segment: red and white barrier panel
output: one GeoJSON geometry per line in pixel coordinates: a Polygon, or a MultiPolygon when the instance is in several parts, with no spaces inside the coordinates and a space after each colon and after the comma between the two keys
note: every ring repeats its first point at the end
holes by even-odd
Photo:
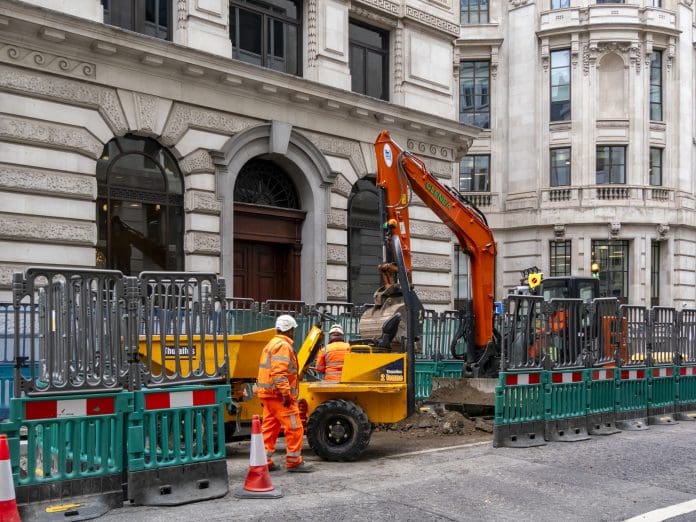
{"type": "Polygon", "coordinates": [[[562,373],[552,373],[552,383],[556,384],[565,383],[583,382],[583,372],[564,372],[562,373]]]}
{"type": "Polygon", "coordinates": [[[508,386],[531,385],[535,385],[540,383],[541,377],[541,373],[531,373],[527,374],[507,374],[505,378],[505,385],[508,386]]]}
{"type": "Polygon", "coordinates": [[[621,380],[640,380],[645,378],[645,369],[639,369],[637,370],[621,370],[621,380]]]}
{"type": "Polygon", "coordinates": [[[217,405],[215,389],[206,389],[204,390],[194,390],[173,392],[151,393],[145,394],[145,410],[151,410],[176,408],[217,405]]]}
{"type": "Polygon", "coordinates": [[[596,370],[592,371],[592,381],[597,381],[614,380],[614,371],[610,369],[609,370],[605,369],[606,370],[596,370]]]}
{"type": "Polygon", "coordinates": [[[683,376],[696,376],[696,367],[681,367],[680,370],[680,375],[683,376]]]}
{"type": "Polygon", "coordinates": [[[672,377],[673,375],[673,370],[670,366],[666,368],[653,368],[652,371],[652,377],[654,378],[667,377],[672,377]]]}
{"type": "Polygon", "coordinates": [[[113,414],[115,411],[115,397],[103,397],[101,398],[71,399],[31,401],[25,402],[25,420],[33,420],[61,418],[81,417],[113,414]]]}

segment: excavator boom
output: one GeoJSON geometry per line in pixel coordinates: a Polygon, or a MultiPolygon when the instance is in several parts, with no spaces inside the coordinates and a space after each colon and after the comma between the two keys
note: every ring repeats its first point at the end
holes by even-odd
{"type": "Polygon", "coordinates": [[[470,258],[472,296],[474,319],[474,346],[483,351],[494,343],[493,325],[496,242],[484,216],[457,191],[444,185],[428,171],[424,163],[414,155],[402,149],[392,139],[388,131],[382,131],[375,142],[377,165],[377,186],[383,189],[385,208],[389,233],[399,237],[403,252],[404,262],[410,283],[412,267],[409,214],[410,189],[452,230],[462,249],[470,258]]]}

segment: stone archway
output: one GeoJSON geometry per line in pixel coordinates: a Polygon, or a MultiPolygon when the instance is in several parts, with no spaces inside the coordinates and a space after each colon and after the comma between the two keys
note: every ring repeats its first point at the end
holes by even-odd
{"type": "MultiPolygon", "coordinates": [[[[229,281],[234,281],[235,232],[235,215],[233,198],[235,183],[242,167],[255,157],[272,161],[286,172],[296,188],[301,210],[305,217],[300,227],[301,251],[299,262],[301,276],[300,287],[300,298],[308,302],[326,300],[326,216],[330,208],[330,187],[333,183],[336,175],[331,169],[326,159],[311,141],[293,128],[290,124],[275,121],[270,124],[253,127],[235,135],[222,148],[222,154],[216,157],[218,192],[222,200],[222,238],[221,273],[229,281]]],[[[228,296],[235,291],[228,288],[228,296]]]]}

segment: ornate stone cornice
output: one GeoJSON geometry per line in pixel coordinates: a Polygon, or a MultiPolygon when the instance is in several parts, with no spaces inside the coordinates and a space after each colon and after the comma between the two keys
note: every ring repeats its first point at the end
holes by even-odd
{"type": "Polygon", "coordinates": [[[636,41],[603,41],[599,42],[591,41],[583,46],[583,72],[585,75],[589,74],[590,68],[595,67],[599,58],[604,55],[613,52],[620,54],[634,66],[636,73],[640,72],[642,63],[641,56],[641,43],[636,41]]]}
{"type": "Polygon", "coordinates": [[[454,155],[451,148],[440,146],[419,141],[412,139],[407,139],[407,148],[412,151],[418,154],[422,154],[441,159],[452,161],[454,161],[454,155]]]}
{"type": "Polygon", "coordinates": [[[115,135],[123,135],[127,132],[128,127],[117,96],[113,89],[98,86],[91,84],[16,68],[0,64],[0,89],[29,94],[35,96],[88,107],[99,111],[115,135]]]}
{"type": "Polygon", "coordinates": [[[0,118],[0,137],[10,141],[37,144],[48,147],[74,151],[95,159],[99,157],[103,149],[103,144],[98,140],[86,129],[37,120],[7,115],[0,118]]]}
{"type": "Polygon", "coordinates": [[[49,72],[57,72],[65,75],[74,76],[80,78],[94,78],[96,74],[96,64],[73,59],[51,53],[30,49],[13,44],[2,42],[0,40],[0,61],[49,72]]]}
{"type": "Polygon", "coordinates": [[[161,143],[167,146],[174,146],[189,128],[197,128],[211,131],[222,134],[231,135],[258,124],[256,120],[214,110],[177,103],[173,107],[162,134],[161,143]]]}
{"type": "Polygon", "coordinates": [[[400,7],[399,2],[396,2],[388,0],[353,0],[351,3],[351,13],[354,9],[358,9],[361,4],[372,7],[379,10],[389,14],[393,16],[398,16],[400,12],[400,7]]]}
{"type": "Polygon", "coordinates": [[[397,27],[397,18],[386,15],[376,11],[359,6],[351,5],[350,12],[351,15],[372,22],[385,26],[393,28],[397,27]]]}

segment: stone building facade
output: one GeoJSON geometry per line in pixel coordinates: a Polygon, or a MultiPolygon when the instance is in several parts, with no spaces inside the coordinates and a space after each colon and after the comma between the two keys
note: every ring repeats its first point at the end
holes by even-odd
{"type": "Polygon", "coordinates": [[[694,195],[694,8],[691,0],[628,0],[624,1],[550,0],[493,0],[489,2],[463,2],[461,12],[462,28],[456,43],[455,63],[462,79],[460,121],[483,120],[485,128],[474,143],[461,171],[462,185],[479,204],[495,229],[499,247],[498,292],[519,284],[520,270],[535,265],[547,275],[589,275],[593,263],[599,264],[603,295],[614,295],[633,305],[696,306],[696,199],[694,195]],[[475,83],[481,85],[491,97],[481,102],[466,98],[475,83]]]}
{"type": "MultiPolygon", "coordinates": [[[[380,247],[370,248],[379,232],[374,195],[374,139],[386,128],[404,148],[418,153],[446,183],[456,182],[458,160],[464,156],[479,130],[456,121],[457,78],[453,75],[454,40],[459,34],[458,4],[450,1],[382,0],[274,0],[264,3],[247,0],[102,0],[1,0],[0,9],[0,302],[9,300],[11,274],[31,264],[118,268],[133,273],[146,269],[180,269],[223,274],[230,297],[300,299],[309,303],[352,300],[380,280],[367,271],[381,255],[380,247]]],[[[452,245],[450,233],[423,204],[413,203],[414,280],[427,307],[448,308],[452,303],[452,245]]]]}

